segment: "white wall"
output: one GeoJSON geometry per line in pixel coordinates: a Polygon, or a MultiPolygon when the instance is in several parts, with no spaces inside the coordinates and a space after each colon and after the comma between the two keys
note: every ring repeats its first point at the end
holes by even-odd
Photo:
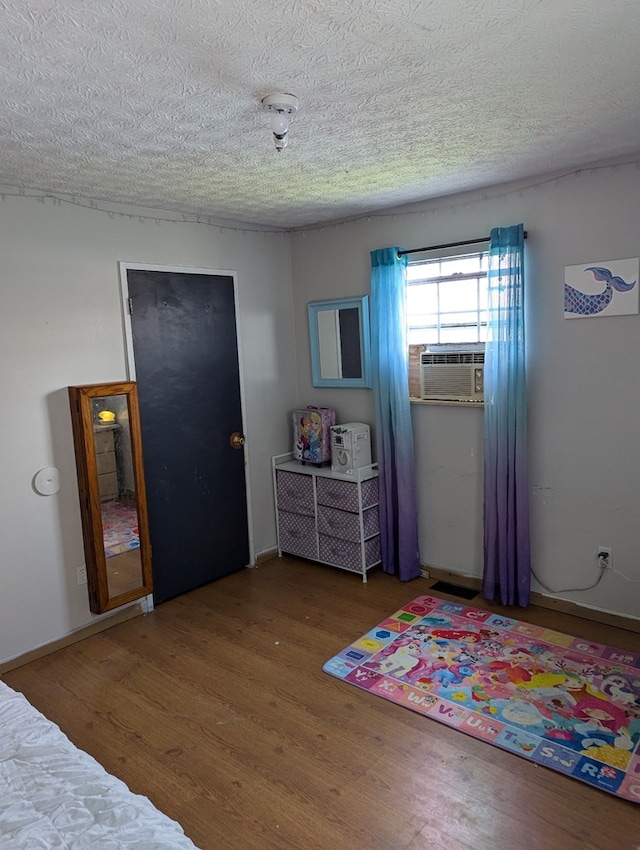
{"type": "MultiPolygon", "coordinates": [[[[589,586],[597,577],[596,551],[601,544],[613,547],[613,568],[595,589],[554,594],[594,608],[640,618],[640,450],[637,437],[640,427],[640,315],[566,320],[563,316],[563,278],[565,265],[640,256],[640,166],[620,163],[449,198],[292,235],[292,249],[299,402],[335,406],[339,419],[374,422],[370,390],[318,390],[311,387],[306,305],[309,300],[360,295],[369,292],[369,251],[385,246],[419,247],[487,235],[492,227],[523,223],[527,232],[527,281],[531,524],[533,568],[542,581],[555,590],[589,586]]],[[[453,407],[413,405],[419,499],[421,563],[480,577],[482,573],[482,411],[453,407]]],[[[535,581],[534,590],[547,592],[535,581]]]]}
{"type": "MultiPolygon", "coordinates": [[[[530,418],[530,473],[533,568],[543,581],[554,588],[585,586],[596,578],[595,551],[600,544],[613,546],[613,569],[594,590],[559,594],[584,605],[637,617],[640,610],[640,560],[638,556],[640,381],[639,359],[640,315],[565,321],[562,310],[563,266],[640,255],[640,171],[634,163],[581,171],[574,175],[453,197],[344,224],[293,234],[252,232],[188,222],[156,223],[153,211],[111,206],[110,212],[7,194],[0,204],[0,343],[2,476],[0,483],[0,662],[66,635],[92,621],[85,587],[76,585],[75,568],[84,561],[67,393],[67,385],[124,379],[126,372],[117,263],[121,261],[237,271],[255,552],[259,553],[276,545],[269,457],[289,447],[288,411],[303,403],[334,405],[340,419],[373,422],[370,390],[318,390],[311,387],[306,305],[309,300],[359,295],[369,292],[369,250],[390,245],[413,247],[485,235],[492,226],[524,222],[527,230],[530,418]],[[55,497],[35,494],[31,481],[38,469],[51,464],[60,468],[64,486],[55,497]]],[[[479,577],[482,567],[482,412],[477,410],[419,405],[413,407],[420,506],[420,544],[423,563],[479,577]]]]}
{"type": "Polygon", "coordinates": [[[76,567],[84,562],[67,385],[121,380],[127,377],[120,302],[118,261],[237,271],[242,365],[245,379],[246,425],[255,553],[275,546],[270,457],[288,447],[287,411],[296,405],[289,235],[281,233],[257,232],[181,221],[177,223],[154,221],[170,214],[110,205],[109,213],[72,204],[6,195],[0,206],[0,368],[3,408],[0,412],[2,475],[0,479],[0,662],[66,635],[92,621],[86,587],[76,585],[76,567]],[[47,465],[60,468],[64,486],[56,496],[38,496],[31,485],[36,472],[47,465]]]}

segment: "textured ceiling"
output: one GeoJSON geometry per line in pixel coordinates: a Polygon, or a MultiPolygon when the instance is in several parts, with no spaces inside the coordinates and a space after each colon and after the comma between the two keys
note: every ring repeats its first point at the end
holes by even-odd
{"type": "Polygon", "coordinates": [[[287,228],[343,219],[393,206],[634,153],[640,149],[640,105],[639,101],[640,3],[634,0],[257,0],[0,0],[0,183],[287,228]],[[275,149],[261,97],[276,90],[297,95],[301,106],[291,125],[289,147],[280,155],[275,149]]]}

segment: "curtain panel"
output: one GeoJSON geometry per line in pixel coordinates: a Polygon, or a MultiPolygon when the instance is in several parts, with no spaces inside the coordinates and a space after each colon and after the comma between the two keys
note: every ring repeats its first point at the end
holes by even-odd
{"type": "Polygon", "coordinates": [[[521,225],[491,230],[488,269],[488,324],[484,374],[484,552],[483,595],[490,600],[497,598],[505,605],[528,606],[530,591],[530,556],[528,480],[524,292],[524,229],[521,225]]]}
{"type": "Polygon", "coordinates": [[[406,256],[398,257],[398,248],[386,248],[371,252],[371,322],[372,368],[375,413],[377,456],[379,471],[379,505],[383,570],[388,573],[397,574],[400,580],[410,580],[421,574],[418,544],[418,521],[413,437],[408,382],[408,353],[406,327],[406,283],[405,278],[406,256]]]}

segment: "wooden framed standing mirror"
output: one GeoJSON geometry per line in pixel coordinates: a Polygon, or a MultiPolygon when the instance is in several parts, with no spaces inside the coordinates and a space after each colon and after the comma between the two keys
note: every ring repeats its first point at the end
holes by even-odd
{"type": "Polygon", "coordinates": [[[69,392],[90,603],[91,612],[100,614],[152,593],[151,552],[148,525],[137,390],[135,382],[69,386],[69,392]]]}

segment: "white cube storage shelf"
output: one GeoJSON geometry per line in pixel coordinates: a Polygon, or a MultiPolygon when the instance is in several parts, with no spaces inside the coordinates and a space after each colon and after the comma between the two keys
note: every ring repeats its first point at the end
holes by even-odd
{"type": "Polygon", "coordinates": [[[355,470],[352,474],[333,472],[329,468],[319,467],[293,460],[293,453],[286,453],[272,458],[275,501],[277,514],[278,554],[286,553],[313,560],[361,574],[364,583],[367,579],[367,571],[381,562],[378,504],[378,470],[375,464],[355,470]]]}

